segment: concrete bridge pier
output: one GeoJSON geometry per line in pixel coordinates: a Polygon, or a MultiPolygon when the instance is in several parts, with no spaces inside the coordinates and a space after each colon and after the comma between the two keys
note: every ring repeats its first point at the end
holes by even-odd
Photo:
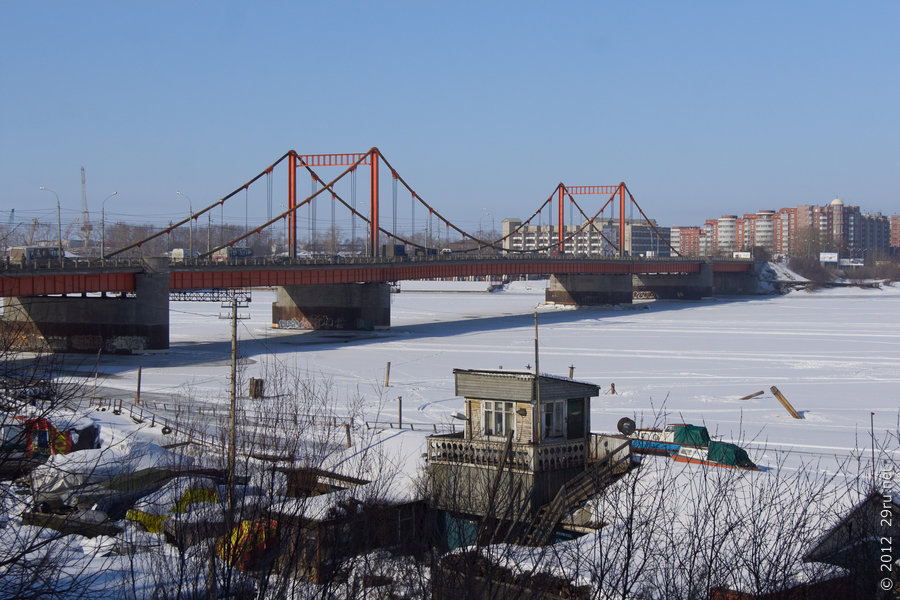
{"type": "Polygon", "coordinates": [[[583,306],[609,304],[632,304],[632,274],[600,275],[570,274],[550,275],[550,283],[545,296],[546,302],[550,303],[579,305],[583,306]]]}
{"type": "Polygon", "coordinates": [[[131,354],[169,350],[169,276],[167,259],[145,259],[145,272],[135,274],[135,294],[131,297],[123,295],[33,296],[3,298],[3,326],[6,332],[15,337],[14,346],[24,350],[38,351],[131,354]]]}
{"type": "Polygon", "coordinates": [[[713,280],[713,287],[715,295],[750,295],[760,293],[758,292],[760,273],[766,262],[755,262],[750,270],[740,271],[716,271],[713,280]]]}
{"type": "Polygon", "coordinates": [[[385,283],[347,283],[345,284],[295,285],[279,287],[276,301],[272,306],[272,328],[299,329],[364,330],[388,329],[390,325],[390,286],[385,283]]]}
{"type": "Polygon", "coordinates": [[[633,285],[636,292],[649,292],[659,299],[681,299],[698,300],[704,297],[712,297],[714,290],[714,276],[712,263],[700,263],[700,272],[691,274],[639,274],[634,275],[633,285]]]}

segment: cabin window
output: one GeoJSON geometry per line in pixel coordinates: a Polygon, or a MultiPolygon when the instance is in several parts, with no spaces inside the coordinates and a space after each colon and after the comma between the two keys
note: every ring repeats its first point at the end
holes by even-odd
{"type": "Polygon", "coordinates": [[[494,401],[485,401],[483,413],[484,427],[484,434],[494,436],[505,436],[510,431],[515,431],[514,408],[514,403],[510,402],[494,401]]]}
{"type": "Polygon", "coordinates": [[[585,414],[584,407],[585,403],[583,399],[570,399],[568,402],[568,411],[567,418],[568,424],[567,439],[575,439],[585,437],[585,414]]]}
{"type": "Polygon", "coordinates": [[[563,433],[565,421],[564,410],[565,406],[563,402],[545,402],[543,406],[544,419],[543,426],[543,437],[547,438],[554,437],[561,437],[563,433]]]}

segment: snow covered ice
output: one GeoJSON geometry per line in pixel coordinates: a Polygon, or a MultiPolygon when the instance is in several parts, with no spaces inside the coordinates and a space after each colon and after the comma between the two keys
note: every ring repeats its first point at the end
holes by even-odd
{"type": "MultiPolygon", "coordinates": [[[[620,416],[636,416],[639,424],[651,425],[656,413],[665,413],[664,421],[705,424],[713,436],[745,442],[749,448],[766,445],[764,456],[750,454],[760,465],[785,450],[844,456],[868,448],[870,412],[875,412],[875,433],[896,428],[900,394],[900,288],[799,291],[787,295],[713,299],[701,301],[654,301],[625,306],[572,309],[543,305],[543,282],[518,282],[499,293],[405,292],[392,295],[392,328],[383,332],[272,330],[269,324],[272,293],[256,290],[248,311],[250,319],[239,322],[240,353],[243,357],[244,379],[261,376],[267,360],[329,380],[345,396],[363,395],[368,420],[398,421],[396,398],[402,396],[403,420],[418,423],[447,423],[464,402],[453,394],[452,368],[525,370],[534,366],[533,313],[538,311],[541,371],[566,376],[573,365],[575,379],[599,385],[604,393],[592,401],[591,430],[612,432],[620,416]],[[777,386],[805,419],[793,420],[768,389],[777,386]],[[762,390],[766,394],[743,402],[738,398],[762,390]],[[387,362],[391,362],[389,387],[383,387],[387,362]],[[609,394],[613,382],[617,393],[609,394]]],[[[216,303],[171,303],[171,348],[169,354],[138,357],[103,357],[104,386],[115,386],[130,396],[135,388],[138,364],[143,365],[142,394],[191,392],[213,402],[227,403],[229,329],[216,303]]],[[[434,285],[452,289],[453,282],[434,285]]]]}

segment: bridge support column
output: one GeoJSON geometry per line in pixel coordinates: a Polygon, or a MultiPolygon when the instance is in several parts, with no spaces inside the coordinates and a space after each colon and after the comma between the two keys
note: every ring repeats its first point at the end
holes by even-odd
{"type": "Polygon", "coordinates": [[[390,328],[390,285],[383,283],[350,283],[344,284],[310,285],[296,285],[280,287],[277,294],[277,299],[272,306],[272,328],[362,330],[385,329],[390,328]]]}
{"type": "Polygon", "coordinates": [[[679,299],[698,300],[704,297],[709,297],[713,295],[713,263],[701,263],[699,273],[674,275],[660,274],[634,275],[634,291],[647,293],[651,297],[659,299],[679,299]]]}
{"type": "Polygon", "coordinates": [[[169,309],[168,305],[169,277],[167,260],[148,259],[146,272],[136,275],[136,292],[133,297],[96,295],[86,296],[35,296],[4,298],[3,323],[4,330],[16,338],[15,346],[25,350],[39,351],[132,354],[169,350],[169,309]]]}
{"type": "Polygon", "coordinates": [[[547,302],[585,306],[607,304],[630,304],[632,300],[632,275],[596,275],[563,274],[550,276],[550,284],[545,297],[547,302]]]}
{"type": "Polygon", "coordinates": [[[755,262],[751,270],[734,272],[715,272],[712,278],[712,284],[713,290],[716,295],[749,295],[759,293],[759,283],[761,270],[766,263],[762,262],[755,262]]]}

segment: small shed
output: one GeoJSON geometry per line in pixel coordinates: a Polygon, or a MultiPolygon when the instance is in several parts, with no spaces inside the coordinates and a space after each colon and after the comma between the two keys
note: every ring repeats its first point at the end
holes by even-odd
{"type": "Polygon", "coordinates": [[[455,391],[465,402],[465,427],[463,432],[428,437],[427,456],[429,480],[429,502],[432,507],[465,517],[485,517],[501,522],[517,521],[524,527],[531,525],[541,508],[548,507],[542,514],[553,514],[550,523],[597,491],[597,485],[602,485],[608,469],[630,456],[629,444],[590,433],[590,399],[599,394],[599,386],[563,377],[516,371],[454,369],[455,391]],[[609,455],[599,473],[592,469],[609,455]]]}
{"type": "Polygon", "coordinates": [[[496,370],[469,370],[455,369],[455,394],[465,398],[466,414],[466,439],[504,440],[509,431],[514,431],[514,443],[551,443],[566,440],[586,440],[589,436],[589,425],[590,398],[599,395],[599,386],[566,378],[547,375],[536,377],[534,373],[496,370]]]}

